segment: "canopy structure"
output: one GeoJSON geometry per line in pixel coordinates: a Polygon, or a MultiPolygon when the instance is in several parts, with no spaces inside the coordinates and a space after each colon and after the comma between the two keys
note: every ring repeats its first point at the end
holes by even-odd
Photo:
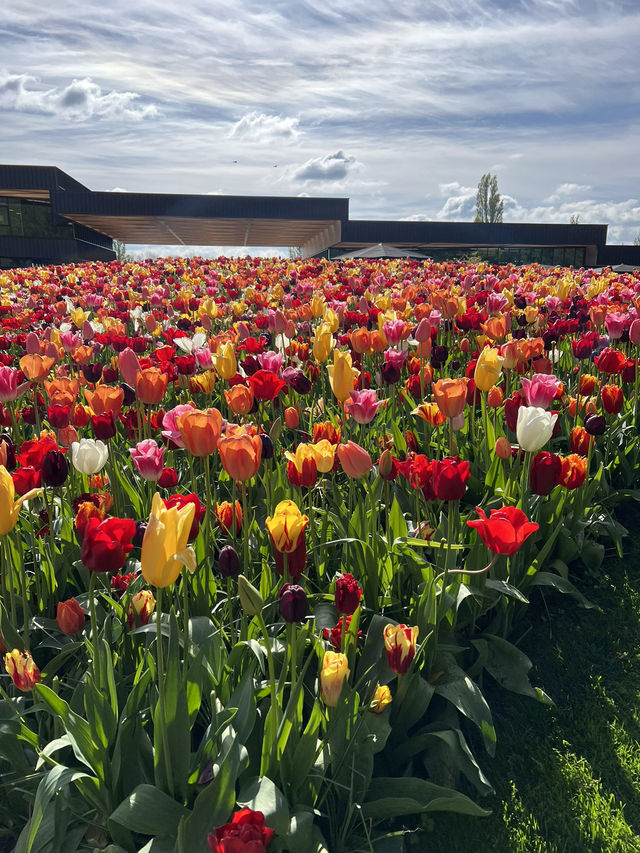
{"type": "Polygon", "coordinates": [[[378,244],[338,256],[338,259],[353,259],[360,258],[364,259],[399,258],[426,259],[428,256],[410,249],[405,249],[400,247],[379,243],[378,244]]]}
{"type": "Polygon", "coordinates": [[[55,166],[0,165],[0,268],[89,260],[115,260],[114,240],[130,245],[185,246],[231,248],[234,253],[244,254],[254,248],[298,249],[302,257],[387,258],[431,259],[436,262],[469,257],[492,264],[526,264],[535,262],[548,266],[603,266],[623,263],[628,270],[640,267],[640,246],[607,245],[607,224],[446,222],[417,219],[385,220],[350,219],[349,198],[294,196],[246,196],[92,191],[55,166]]]}

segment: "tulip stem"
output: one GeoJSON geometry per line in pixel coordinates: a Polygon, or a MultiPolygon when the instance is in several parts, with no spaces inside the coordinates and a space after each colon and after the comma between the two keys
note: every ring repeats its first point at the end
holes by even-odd
{"type": "Polygon", "coordinates": [[[100,689],[101,684],[100,667],[98,645],[98,630],[95,600],[95,589],[97,581],[97,572],[91,572],[89,588],[89,599],[91,632],[91,637],[93,649],[93,667],[94,679],[97,683],[97,685],[100,689]]]}
{"type": "Polygon", "coordinates": [[[278,702],[276,684],[275,671],[270,638],[262,613],[260,611],[256,616],[257,621],[265,641],[265,648],[267,659],[269,681],[271,702],[271,707],[277,723],[276,731],[280,724],[281,710],[278,702]]]}
{"type": "MultiPolygon", "coordinates": [[[[20,566],[18,567],[19,580],[21,591],[23,614],[23,635],[24,649],[26,652],[29,648],[29,630],[30,614],[27,593],[26,577],[24,567],[24,556],[19,542],[16,547],[20,555],[20,566]]],[[[35,570],[35,562],[34,564],[34,572],[35,570]]]]}
{"type": "MultiPolygon", "coordinates": [[[[243,520],[242,524],[243,540],[243,556],[244,572],[246,576],[249,576],[249,521],[247,503],[247,496],[248,484],[242,483],[242,504],[243,520]]],[[[232,525],[235,529],[235,501],[232,507],[232,525]]]]}
{"type": "Polygon", "coordinates": [[[481,392],[481,409],[482,415],[484,436],[483,439],[483,453],[485,469],[484,473],[487,474],[489,467],[488,440],[489,440],[488,421],[486,394],[485,392],[481,392]]]}
{"type": "Polygon", "coordinates": [[[521,497],[520,504],[523,511],[526,512],[527,499],[528,479],[529,470],[531,462],[531,452],[526,451],[522,465],[521,480],[521,497]]]}
{"type": "Polygon", "coordinates": [[[188,670],[190,642],[189,635],[189,577],[186,569],[183,565],[182,571],[183,617],[184,667],[183,673],[185,684],[188,670]]]}
{"type": "Polygon", "coordinates": [[[290,623],[288,626],[290,653],[291,679],[291,692],[293,690],[297,680],[297,649],[296,645],[297,635],[297,627],[295,623],[290,623]]]}
{"type": "Polygon", "coordinates": [[[158,696],[158,702],[161,711],[159,720],[157,712],[154,716],[154,726],[160,725],[167,787],[170,794],[173,795],[173,781],[170,762],[167,723],[165,719],[165,702],[164,687],[165,669],[162,630],[162,608],[163,588],[158,586],[156,604],[156,649],[158,696]]]}

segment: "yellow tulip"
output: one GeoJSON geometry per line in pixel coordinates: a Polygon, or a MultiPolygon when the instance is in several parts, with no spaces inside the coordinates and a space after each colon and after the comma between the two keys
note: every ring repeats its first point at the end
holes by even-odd
{"type": "Polygon", "coordinates": [[[317,293],[312,297],[310,305],[312,313],[315,318],[319,318],[323,316],[325,308],[325,300],[322,294],[317,293]]]}
{"type": "Polygon", "coordinates": [[[347,656],[341,653],[326,651],[324,657],[320,677],[320,689],[321,697],[325,704],[330,707],[335,707],[338,703],[343,684],[345,679],[350,673],[347,656]]]}
{"type": "Polygon", "coordinates": [[[330,382],[333,393],[340,402],[344,402],[349,397],[350,393],[354,388],[360,371],[352,367],[352,361],[351,354],[342,352],[338,350],[334,350],[334,363],[327,368],[329,375],[330,382]]]}
{"type": "Polygon", "coordinates": [[[6,535],[16,526],[19,511],[23,502],[41,494],[43,490],[42,488],[32,489],[24,495],[15,500],[15,488],[13,480],[10,474],[4,466],[0,465],[0,535],[6,535]]]}
{"type": "Polygon", "coordinates": [[[223,379],[228,380],[237,374],[237,367],[234,344],[230,341],[227,341],[219,346],[215,358],[215,365],[218,375],[223,379]]]}
{"type": "Polygon", "coordinates": [[[79,329],[81,329],[85,321],[90,315],[91,311],[84,311],[79,307],[70,310],[70,316],[75,326],[79,329]]]}
{"type": "Polygon", "coordinates": [[[340,319],[337,313],[332,309],[326,306],[324,312],[323,319],[324,323],[328,325],[330,329],[331,333],[335,333],[339,329],[340,325],[340,319]]]}
{"type": "Polygon", "coordinates": [[[296,504],[290,500],[283,500],[275,508],[274,515],[266,519],[266,527],[274,546],[276,550],[282,553],[292,553],[296,548],[309,520],[308,516],[302,515],[296,504]]]}
{"type": "Polygon", "coordinates": [[[322,439],[318,442],[310,445],[315,458],[317,469],[319,473],[327,473],[331,471],[333,467],[335,459],[336,446],[326,439],[322,439]]]}
{"type": "Polygon", "coordinates": [[[314,359],[320,363],[326,362],[334,345],[334,339],[329,326],[323,322],[317,328],[313,340],[312,350],[314,359]]]}
{"type": "Polygon", "coordinates": [[[498,353],[498,348],[485,347],[480,353],[475,367],[474,376],[476,387],[481,391],[487,392],[490,388],[498,383],[500,376],[504,360],[498,353]]]}
{"type": "Polygon", "coordinates": [[[389,687],[385,685],[384,686],[378,685],[373,697],[370,708],[375,713],[381,713],[392,701],[392,696],[389,687]]]}
{"type": "Polygon", "coordinates": [[[150,517],[142,544],[141,563],[142,574],[147,582],[158,588],[167,587],[176,581],[184,564],[191,571],[195,570],[195,555],[192,548],[186,547],[195,511],[195,505],[190,503],[180,508],[174,506],[168,510],[159,494],[154,493],[150,517]]]}
{"type": "Polygon", "coordinates": [[[211,394],[215,386],[215,375],[213,371],[206,371],[206,372],[192,376],[189,382],[191,391],[195,393],[200,392],[206,394],[211,394]]]}

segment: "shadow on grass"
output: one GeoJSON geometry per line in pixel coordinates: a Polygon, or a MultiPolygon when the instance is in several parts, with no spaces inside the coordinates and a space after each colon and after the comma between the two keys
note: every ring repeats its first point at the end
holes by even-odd
{"type": "MultiPolygon", "coordinates": [[[[483,758],[479,742],[474,750],[498,794],[481,802],[495,811],[489,819],[479,820],[456,816],[436,816],[430,824],[430,831],[420,836],[420,846],[436,853],[496,852],[503,853],[622,853],[640,850],[640,540],[625,540],[625,559],[608,558],[598,579],[580,578],[578,585],[603,611],[583,610],[559,596],[533,601],[526,621],[532,628],[520,645],[534,663],[530,680],[551,695],[557,706],[548,708],[484,683],[499,735],[496,759],[483,758]]],[[[633,531],[633,519],[626,519],[633,531]]]]}

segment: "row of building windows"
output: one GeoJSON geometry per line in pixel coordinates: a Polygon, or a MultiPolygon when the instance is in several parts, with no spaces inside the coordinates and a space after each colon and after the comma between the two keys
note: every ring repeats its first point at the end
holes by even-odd
{"type": "MultiPolygon", "coordinates": [[[[485,261],[492,264],[508,264],[521,265],[533,263],[538,263],[547,266],[570,266],[579,267],[584,266],[586,258],[586,251],[584,247],[454,247],[433,247],[418,246],[406,250],[418,252],[435,261],[457,260],[474,262],[485,261]]],[[[345,253],[345,249],[329,249],[328,257],[334,259],[345,253]]]]}
{"type": "Polygon", "coordinates": [[[51,206],[46,203],[0,196],[0,236],[31,237],[67,239],[73,239],[74,235],[72,223],[55,224],[51,214],[51,206]]]}

